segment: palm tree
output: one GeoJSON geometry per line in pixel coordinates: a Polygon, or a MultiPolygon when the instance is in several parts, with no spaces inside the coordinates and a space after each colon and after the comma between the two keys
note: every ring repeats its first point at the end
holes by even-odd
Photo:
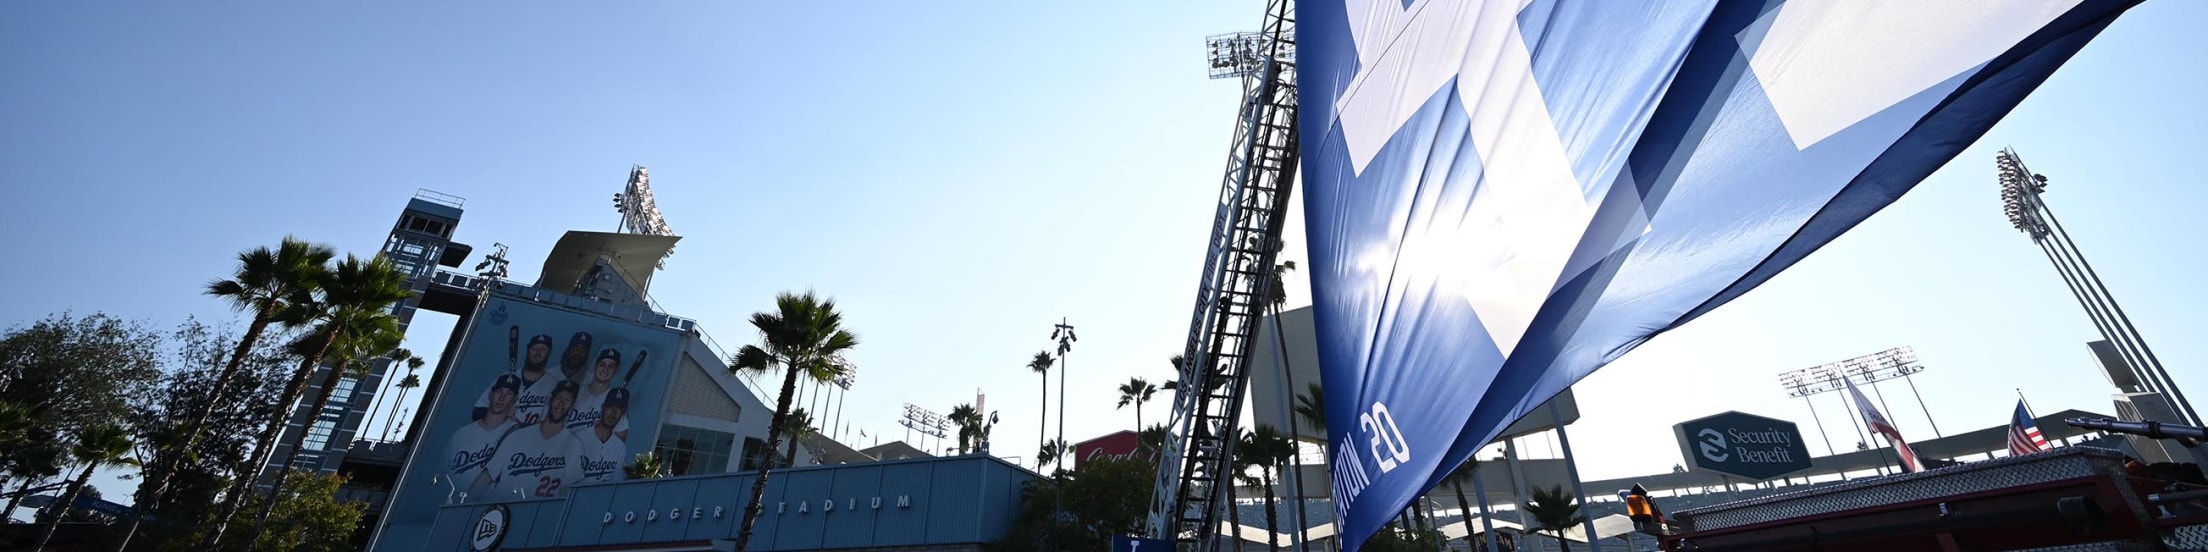
{"type": "Polygon", "coordinates": [[[1119,385],[1120,398],[1117,408],[1123,408],[1132,404],[1135,408],[1138,430],[1143,427],[1141,420],[1141,409],[1143,404],[1149,401],[1158,390],[1156,386],[1139,377],[1135,377],[1125,384],[1119,385]]]}
{"type": "Polygon", "coordinates": [[[1239,534],[1242,526],[1238,501],[1238,485],[1262,485],[1262,479],[1248,476],[1248,469],[1262,462],[1263,445],[1257,444],[1254,432],[1244,431],[1237,440],[1234,454],[1230,461],[1231,477],[1226,486],[1227,499],[1226,504],[1229,509],[1230,523],[1235,529],[1233,539],[1235,550],[1243,549],[1239,534]],[[1258,453],[1253,456],[1252,451],[1258,453]]]}
{"type": "MultiPolygon", "coordinates": [[[[1446,478],[1454,492],[1463,517],[1462,521],[1467,535],[1467,543],[1472,542],[1470,536],[1480,534],[1479,530],[1473,528],[1473,519],[1470,507],[1470,503],[1463,489],[1463,483],[1467,481],[1476,481],[1477,475],[1478,463],[1477,459],[1468,459],[1446,478]]],[[[1487,515],[1483,509],[1482,516],[1487,515]]]]}
{"type": "MultiPolygon", "coordinates": [[[[398,348],[391,351],[389,357],[391,362],[390,366],[394,371],[397,367],[412,361],[419,361],[408,348],[398,348]]],[[[363,425],[372,420],[374,415],[379,413],[387,393],[380,391],[375,393],[374,402],[363,418],[363,425]]],[[[390,377],[386,376],[384,380],[386,389],[393,383],[390,377]]],[[[398,405],[394,402],[392,405],[395,410],[398,405]]]]}
{"type": "MultiPolygon", "coordinates": [[[[1054,363],[1050,353],[1046,350],[1035,353],[1027,366],[1031,371],[1041,376],[1042,384],[1042,416],[1038,418],[1038,441],[1047,448],[1048,444],[1047,434],[1048,396],[1048,372],[1054,363]]],[[[1037,469],[1039,473],[1047,462],[1039,453],[1037,469]]]]}
{"type": "Polygon", "coordinates": [[[1306,393],[1297,395],[1292,409],[1302,421],[1311,425],[1317,434],[1323,435],[1327,432],[1326,415],[1323,391],[1320,383],[1309,383],[1306,393]]]}
{"type": "Polygon", "coordinates": [[[1574,503],[1574,496],[1562,489],[1560,485],[1553,485],[1548,488],[1532,488],[1532,500],[1522,507],[1535,519],[1535,531],[1548,531],[1553,532],[1563,552],[1570,552],[1570,548],[1563,536],[1564,529],[1586,523],[1586,518],[1581,512],[1581,505],[1574,503]]]}
{"type": "MultiPolygon", "coordinates": [[[[168,451],[157,451],[155,464],[134,500],[138,504],[156,504],[193,446],[216,405],[224,402],[228,386],[242,367],[245,360],[272,323],[294,328],[302,322],[283,316],[293,305],[308,302],[323,280],[334,252],[331,248],[286,236],[275,249],[260,247],[238,254],[238,265],[231,278],[210,282],[204,293],[226,300],[234,309],[253,312],[253,317],[213,384],[209,400],[205,401],[182,422],[182,438],[168,451]]],[[[131,516],[124,533],[125,545],[139,524],[139,516],[131,516]]]]}
{"type": "Polygon", "coordinates": [[[624,467],[624,473],[627,479],[648,479],[665,477],[667,472],[665,461],[654,452],[647,452],[636,455],[630,464],[624,467]]]}
{"type": "Polygon", "coordinates": [[[789,467],[795,467],[795,454],[800,441],[806,436],[814,434],[813,421],[808,411],[803,407],[796,407],[784,418],[780,429],[789,437],[789,442],[782,466],[789,467]]]}
{"type": "Polygon", "coordinates": [[[301,432],[291,441],[291,454],[284,459],[259,516],[250,542],[258,542],[305,437],[316,423],[340,380],[346,376],[353,361],[388,354],[404,337],[390,311],[393,305],[412,296],[405,273],[382,255],[364,260],[350,254],[330,271],[321,285],[321,301],[299,305],[300,314],[319,323],[304,345],[311,346],[318,340],[320,347],[305,358],[293,375],[290,388],[261,435],[263,445],[274,441],[292,412],[291,408],[305,393],[307,380],[333,351],[338,354],[314,402],[301,432]]]}
{"type": "MultiPolygon", "coordinates": [[[[1278,541],[1279,527],[1275,492],[1274,469],[1289,460],[1295,451],[1293,441],[1270,426],[1260,425],[1255,431],[1247,434],[1248,438],[1241,446],[1251,447],[1247,449],[1238,449],[1237,454],[1248,458],[1251,464],[1258,466],[1263,474],[1260,482],[1264,491],[1268,527],[1272,536],[1270,545],[1273,550],[1281,549],[1278,541]]],[[[1299,519],[1296,527],[1300,530],[1302,524],[1299,519]]]]}
{"type": "MultiPolygon", "coordinates": [[[[111,424],[102,424],[85,428],[79,433],[77,443],[71,447],[71,456],[83,464],[83,469],[59,500],[57,507],[65,514],[82,491],[94,470],[100,467],[110,465],[136,465],[136,461],[127,457],[135,445],[127,429],[111,424]]],[[[48,524],[40,539],[39,550],[45,549],[59,524],[67,515],[57,515],[48,524]]]]}
{"type": "MultiPolygon", "coordinates": [[[[785,292],[776,296],[777,311],[755,313],[750,321],[761,333],[762,345],[745,345],[730,363],[732,371],[765,372],[779,368],[786,373],[768,435],[767,451],[779,444],[784,419],[789,413],[798,375],[802,372],[819,381],[831,381],[851,368],[842,355],[858,345],[857,337],[841,327],[841,315],[836,311],[834,299],[822,300],[810,292],[799,294],[785,292]]],[[[770,469],[763,465],[757,474],[735,547],[745,551],[760,512],[770,469]]]]}
{"type": "Polygon", "coordinates": [[[960,404],[953,408],[947,417],[958,429],[958,451],[960,455],[967,454],[971,449],[971,445],[976,443],[981,433],[984,421],[981,414],[976,410],[972,404],[960,404]]]}
{"type": "Polygon", "coordinates": [[[1062,439],[1045,441],[1038,455],[1040,465],[1047,465],[1054,464],[1058,466],[1058,471],[1064,471],[1063,461],[1071,450],[1070,446],[1062,439]]]}
{"type": "Polygon", "coordinates": [[[383,439],[387,441],[391,440],[391,436],[395,429],[394,425],[401,409],[399,406],[408,390],[421,386],[420,378],[414,373],[425,363],[419,357],[408,360],[408,374],[397,383],[396,387],[400,390],[392,404],[393,408],[390,415],[387,419],[386,427],[383,439]]]}
{"type": "Polygon", "coordinates": [[[1168,435],[1168,428],[1163,424],[1156,424],[1142,429],[1138,435],[1138,441],[1141,447],[1153,454],[1162,454],[1164,447],[1164,443],[1168,435]]]}

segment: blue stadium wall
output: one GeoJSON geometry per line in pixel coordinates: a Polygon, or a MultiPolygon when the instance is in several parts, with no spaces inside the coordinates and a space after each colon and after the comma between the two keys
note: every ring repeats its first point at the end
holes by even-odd
{"type": "MultiPolygon", "coordinates": [[[[926,548],[937,549],[989,542],[1002,536],[1016,515],[1023,485],[1039,476],[992,456],[968,456],[797,468],[771,472],[750,550],[763,551],[926,548]]],[[[440,507],[431,531],[428,550],[474,550],[471,540],[486,509],[505,507],[509,519],[497,550],[713,550],[736,537],[754,474],[746,472],[578,485],[567,498],[458,504],[440,507]]]]}

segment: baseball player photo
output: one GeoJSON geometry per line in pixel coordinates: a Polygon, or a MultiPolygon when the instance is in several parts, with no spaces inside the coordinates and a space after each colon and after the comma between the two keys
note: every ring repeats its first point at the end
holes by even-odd
{"type": "Polygon", "coordinates": [[[573,381],[582,381],[588,376],[584,372],[589,364],[594,339],[592,333],[579,331],[572,336],[562,356],[560,366],[560,372],[563,379],[573,381]]]}
{"type": "Polygon", "coordinates": [[[479,475],[477,485],[490,489],[490,498],[502,500],[512,498],[548,498],[560,496],[567,485],[581,481],[582,442],[565,427],[565,420],[571,413],[579,387],[575,382],[562,380],[554,387],[543,418],[540,422],[518,428],[507,434],[491,457],[490,468],[479,475]]]}
{"type": "Polygon", "coordinates": [[[615,481],[623,478],[622,467],[628,456],[625,441],[619,428],[627,426],[626,411],[629,401],[629,392],[626,388],[612,387],[603,395],[599,418],[593,424],[572,430],[581,444],[583,480],[589,482],[615,481]]]}
{"type": "MultiPolygon", "coordinates": [[[[510,373],[518,374],[522,384],[518,393],[514,410],[516,422],[524,425],[536,423],[542,418],[552,388],[562,379],[556,374],[549,372],[547,365],[551,351],[552,338],[548,335],[540,334],[531,338],[527,347],[526,361],[521,363],[517,373],[510,365],[510,373]]],[[[475,404],[475,417],[481,418],[488,405],[489,389],[475,404]]],[[[513,344],[510,336],[509,343],[509,363],[513,362],[513,344]]],[[[510,329],[511,336],[518,336],[519,327],[515,326],[510,329]]]]}
{"type": "MultiPolygon", "coordinates": [[[[521,387],[521,378],[513,374],[502,374],[486,393],[488,404],[485,414],[456,430],[449,439],[448,451],[451,459],[448,467],[451,480],[458,482],[480,482],[502,438],[517,425],[513,417],[516,398],[521,387]]],[[[479,485],[471,485],[467,490],[472,495],[479,495],[484,489],[479,485]]]]}
{"type": "MultiPolygon", "coordinates": [[[[575,412],[569,419],[567,426],[573,431],[591,427],[599,421],[601,405],[612,391],[618,389],[615,379],[619,372],[621,357],[620,351],[609,348],[601,351],[591,371],[589,383],[583,388],[576,401],[575,412]]],[[[620,438],[626,439],[629,427],[625,417],[616,428],[620,438]]],[[[643,354],[637,360],[641,363],[643,354]]]]}

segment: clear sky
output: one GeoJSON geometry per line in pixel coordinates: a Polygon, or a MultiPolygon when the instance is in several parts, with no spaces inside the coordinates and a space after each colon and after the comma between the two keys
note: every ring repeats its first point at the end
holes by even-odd
{"type": "MultiPolygon", "coordinates": [[[[530,282],[561,231],[613,229],[610,201],[633,163],[650,167],[660,207],[683,242],[652,290],[657,301],[731,347],[755,338],[743,320],[782,290],[812,289],[837,298],[863,343],[852,357],[862,370],[842,414],[855,429],[902,438],[895,421],[907,401],[943,412],[986,391],[1000,456],[1033,454],[1039,381],[1023,367],[1062,316],[1080,329],[1071,360],[1070,442],[1133,426],[1133,413],[1114,409],[1115,386],[1132,375],[1163,381],[1184,337],[1240,88],[1205,78],[1203,36],[1256,27],[1260,1],[1208,2],[809,5],[752,3],[616,4],[498,2],[407,6],[12,3],[0,9],[0,157],[0,231],[15,236],[13,268],[0,272],[0,324],[17,325],[57,311],[101,311],[168,327],[189,316],[231,323],[239,318],[199,289],[231,271],[235,252],[295,235],[371,254],[416,188],[468,199],[456,239],[486,252],[493,241],[511,245],[515,279],[530,282]]],[[[1729,409],[1793,419],[1811,430],[1807,409],[1776,386],[1776,373],[1909,344],[1930,369],[1916,381],[1941,429],[1949,433],[2004,424],[2019,387],[2042,414],[2070,407],[2107,412],[2112,391],[2082,345],[2096,334],[2047,261],[2001,217],[1991,154],[2006,144],[2054,181],[2047,197],[2185,391],[2208,401],[2208,347],[2194,338],[2208,322],[2197,240],[2183,234],[2208,196],[2194,162],[2208,111],[2199,101],[2208,3],[2161,0],[2133,9],[1970,150],[1892,207],[1745,298],[1639,349],[1578,386],[1585,417],[1572,431],[1588,479],[1666,471],[1678,461],[1670,424],[1729,409]]],[[[409,344],[434,355],[451,318],[424,313],[409,344]]],[[[1932,433],[1914,402],[1890,396],[1894,418],[1912,438],[1932,433]]],[[[1290,281],[1292,306],[1310,303],[1301,275],[1290,281]]],[[[1838,437],[1837,402],[1819,406],[1838,437]]],[[[1163,393],[1145,420],[1166,415],[1163,393]]]]}

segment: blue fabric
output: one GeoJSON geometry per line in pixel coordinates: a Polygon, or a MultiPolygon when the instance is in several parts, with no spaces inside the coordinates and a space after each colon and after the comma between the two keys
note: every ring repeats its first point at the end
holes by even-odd
{"type": "Polygon", "coordinates": [[[1341,0],[1298,4],[1299,99],[1308,240],[1338,519],[1344,544],[1353,549],[1527,411],[1651,337],[1701,315],[1760,284],[1893,201],[1972,142],[2126,8],[2130,0],[2020,0],[1970,8],[1991,11],[1929,30],[1893,13],[1831,15],[1876,8],[1842,1],[1698,0],[1639,2],[1536,0],[1518,2],[1341,0]],[[1877,48],[1897,48],[1939,63],[1895,64],[1877,48]]]}

